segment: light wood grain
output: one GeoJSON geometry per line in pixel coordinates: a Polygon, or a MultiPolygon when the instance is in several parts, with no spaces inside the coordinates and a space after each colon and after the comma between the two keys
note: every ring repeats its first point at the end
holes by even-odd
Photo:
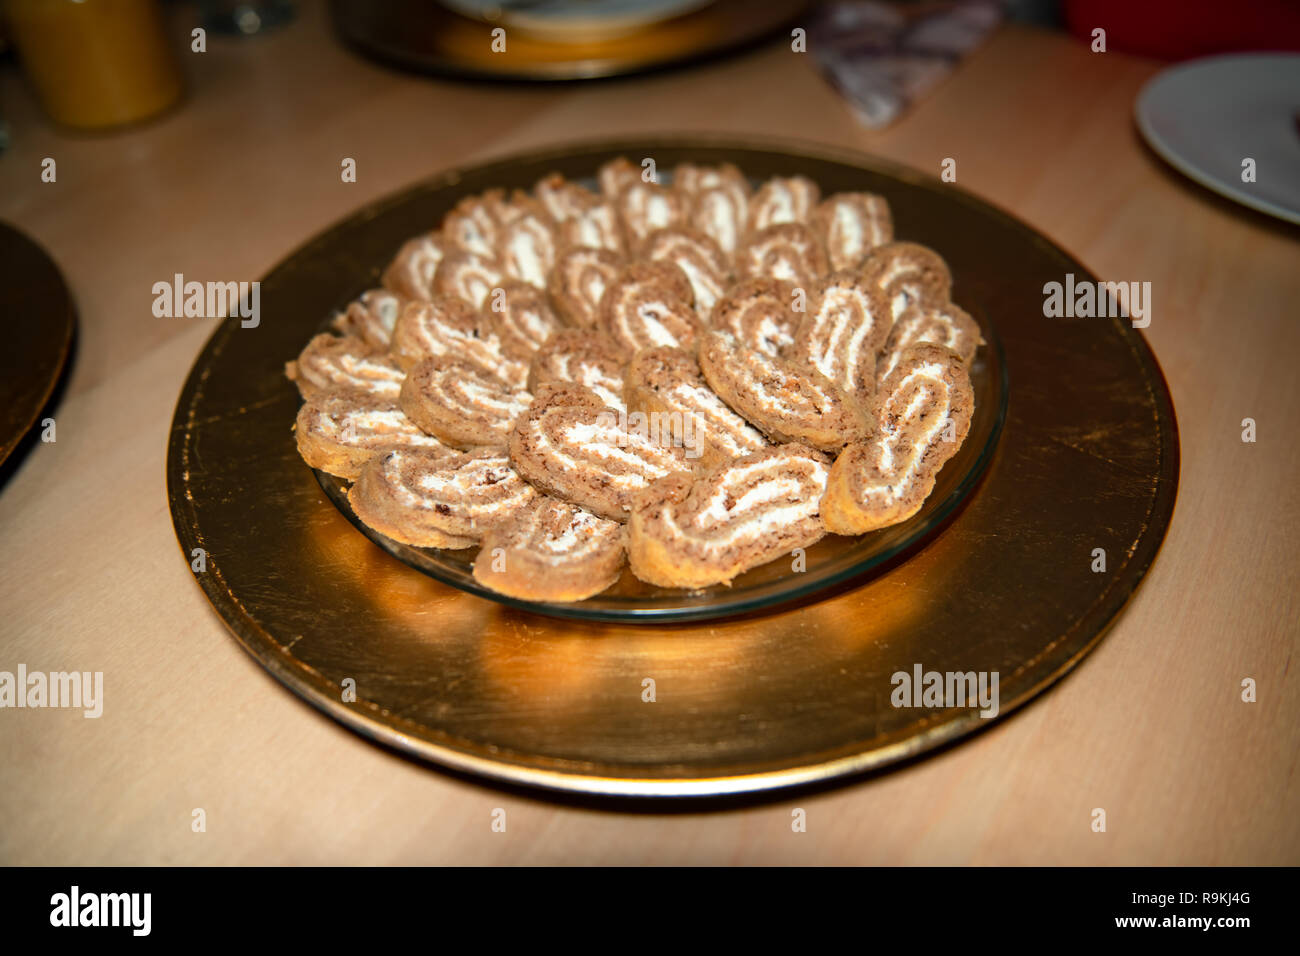
{"type": "Polygon", "coordinates": [[[778,42],[743,57],[633,81],[554,87],[460,85],[390,72],[341,50],[312,4],[284,32],[248,41],[211,38],[208,54],[187,57],[192,96],[177,113],[115,136],[80,137],[52,130],[12,69],[0,74],[0,98],[13,129],[13,147],[0,158],[0,214],[43,242],[65,271],[81,310],[80,350],[58,418],[58,442],[36,447],[0,493],[0,668],[104,670],[107,704],[98,721],[65,711],[0,710],[0,863],[99,863],[1300,863],[1299,698],[1288,668],[1300,629],[1296,598],[1300,496],[1296,495],[1300,276],[1297,231],[1220,201],[1169,171],[1139,143],[1130,118],[1135,93],[1160,64],[1090,51],[1061,36],[1006,27],[898,125],[879,134],[862,130],[805,57],[778,42]],[[1050,694],[966,743],[898,770],[828,792],[717,813],[633,814],[548,802],[455,779],[372,747],[286,692],[238,648],[196,587],[171,530],[163,476],[168,426],[179,388],[211,328],[201,322],[153,318],[150,285],[179,271],[193,277],[255,278],[321,228],[370,200],[444,168],[502,152],[606,134],[708,130],[781,135],[867,150],[936,174],[944,157],[957,159],[959,184],[1024,218],[1106,278],[1152,282],[1155,318],[1146,332],[1172,387],[1182,437],[1183,479],[1173,526],[1151,575],[1100,648],[1050,694]],[[359,182],[339,183],[341,157],[357,158],[359,182]],[[42,157],[58,159],[58,183],[39,182],[42,157]],[[808,833],[790,832],[793,805],[808,810],[808,833]],[[1258,680],[1258,703],[1239,701],[1241,678],[1258,680]],[[1259,442],[1240,442],[1242,418],[1257,419],[1259,442]],[[1091,808],[1107,809],[1108,832],[1090,831],[1091,808]],[[490,831],[493,807],[508,810],[507,833],[490,831]],[[206,809],[207,833],[190,832],[192,808],[206,809]]]}

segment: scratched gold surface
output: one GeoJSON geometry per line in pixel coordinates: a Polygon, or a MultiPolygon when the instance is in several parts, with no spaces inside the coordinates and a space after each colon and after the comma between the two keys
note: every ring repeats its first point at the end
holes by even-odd
{"type": "Polygon", "coordinates": [[[177,405],[168,458],[169,495],[180,546],[206,550],[209,572],[195,576],[240,643],[286,686],[357,731],[435,763],[506,781],[604,794],[705,795],[768,789],[852,774],[908,757],[988,725],[973,708],[894,708],[889,701],[896,670],[998,671],[1002,716],[1062,677],[1103,635],[1152,564],[1172,513],[1179,474],[1176,424],[1163,376],[1137,330],[1117,318],[1048,319],[1042,315],[1043,283],[1093,275],[1039,234],[955,187],[864,156],[808,146],[694,138],[580,144],[450,172],[368,208],[307,243],[263,279],[260,328],[224,322],[201,354],[177,405]],[[356,531],[296,455],[290,429],[299,400],[281,369],[328,313],[371,284],[403,238],[432,227],[460,196],[493,186],[526,187],[552,168],[577,177],[617,154],[655,157],[658,163],[732,161],[753,176],[804,173],[829,191],[867,188],[889,198],[900,235],[938,248],[954,270],[954,296],[997,330],[1008,385],[1005,423],[983,471],[945,523],[901,555],[819,596],[707,622],[637,624],[552,618],[496,603],[446,585],[401,563],[356,531]],[[1092,572],[1092,551],[1107,552],[1106,573],[1092,572]],[[340,687],[355,679],[357,701],[344,702],[340,687]],[[655,680],[656,702],[641,700],[646,678],[655,680]]]}

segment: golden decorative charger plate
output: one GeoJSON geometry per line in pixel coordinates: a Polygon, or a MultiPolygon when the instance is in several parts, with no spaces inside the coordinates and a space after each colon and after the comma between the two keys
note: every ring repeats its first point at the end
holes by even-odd
{"type": "Polygon", "coordinates": [[[890,702],[896,672],[998,672],[1000,717],[1029,699],[1071,668],[1098,641],[1152,563],[1172,513],[1178,474],[1177,432],[1168,389],[1141,335],[1121,319],[1044,318],[1043,285],[1073,273],[1077,282],[1093,278],[1087,269],[1028,227],[955,187],[867,157],[800,145],[665,137],[646,140],[579,144],[449,172],[361,211],[296,251],[262,280],[262,323],[253,330],[225,321],[200,356],[178,402],[168,453],[169,498],[185,556],[202,547],[207,567],[195,577],[243,646],[288,687],[352,728],[410,754],[497,779],[565,790],[624,795],[713,795],[791,786],[867,770],[937,746],[985,726],[976,706],[896,708],[890,702]],[[753,177],[802,172],[828,192],[853,189],[879,192],[891,202],[899,235],[937,248],[953,268],[955,297],[998,335],[987,353],[1009,385],[1002,436],[973,447],[991,453],[982,478],[963,489],[939,533],[821,595],[708,622],[627,624],[551,618],[476,597],[410,568],[365,538],[331,502],[297,454],[290,428],[300,399],[282,371],[325,316],[371,284],[402,240],[432,227],[460,197],[495,186],[527,187],[552,169],[576,179],[621,154],[653,157],[664,170],[681,161],[734,163],[753,177]],[[1106,570],[1094,572],[1098,547],[1106,552],[1106,570]],[[356,701],[343,699],[348,678],[355,682],[356,701]]]}
{"type": "Polygon", "coordinates": [[[0,222],[0,314],[6,317],[7,346],[0,353],[0,465],[5,461],[35,424],[37,417],[50,399],[70,355],[75,328],[75,310],[69,291],[57,266],[42,248],[14,227],[0,222]]]}
{"type": "Polygon", "coordinates": [[[810,5],[806,0],[718,0],[631,32],[605,37],[586,37],[568,42],[508,26],[504,51],[494,50],[491,31],[501,25],[461,15],[433,0],[331,0],[331,9],[337,29],[348,42],[366,54],[409,69],[471,79],[545,81],[595,79],[660,69],[736,50],[759,41],[791,22],[810,5]]]}

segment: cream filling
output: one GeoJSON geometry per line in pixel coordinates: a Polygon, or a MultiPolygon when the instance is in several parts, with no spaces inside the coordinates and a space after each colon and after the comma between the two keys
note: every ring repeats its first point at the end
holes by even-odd
{"type": "Polygon", "coordinates": [[[475,218],[475,214],[461,214],[455,225],[453,231],[459,244],[467,250],[476,254],[489,257],[494,255],[493,242],[493,230],[485,229],[482,223],[475,218]]]}
{"type": "Polygon", "coordinates": [[[756,340],[752,345],[758,350],[774,358],[778,356],[780,350],[793,344],[794,339],[788,328],[777,322],[769,314],[765,314],[755,330],[756,340]]]}
{"type": "Polygon", "coordinates": [[[729,197],[718,193],[712,193],[703,197],[701,208],[701,222],[702,230],[717,242],[719,246],[724,252],[733,253],[739,243],[739,225],[741,217],[735,203],[729,197]]]}
{"type": "Polygon", "coordinates": [[[444,255],[442,249],[434,242],[425,237],[409,250],[402,264],[402,271],[406,273],[409,279],[416,279],[411,284],[423,289],[427,289],[444,255]]]}
{"type": "Polygon", "coordinates": [[[663,228],[669,225],[673,218],[673,207],[671,202],[664,196],[656,192],[649,193],[643,205],[644,213],[647,225],[652,229],[663,228]]]}
{"type": "Polygon", "coordinates": [[[597,270],[592,270],[590,274],[581,285],[582,294],[593,309],[598,305],[606,290],[607,286],[606,278],[602,272],[597,270]]]}
{"type": "Polygon", "coordinates": [[[914,271],[914,267],[903,256],[895,254],[891,257],[882,277],[882,284],[886,286],[891,285],[902,277],[914,271]]]}
{"type": "Polygon", "coordinates": [[[891,259],[880,280],[880,287],[884,290],[901,283],[900,287],[896,289],[891,300],[892,317],[896,320],[901,317],[905,310],[918,296],[918,291],[914,283],[907,281],[921,276],[921,270],[912,262],[901,255],[895,255],[891,259]]]}
{"type": "Polygon", "coordinates": [[[918,315],[910,322],[905,325],[901,333],[899,341],[900,346],[926,342],[944,345],[955,350],[959,342],[960,332],[950,316],[940,310],[929,310],[918,315]]]}
{"type": "Polygon", "coordinates": [[[571,554],[577,550],[580,544],[588,543],[579,535],[579,529],[574,523],[570,523],[560,535],[546,535],[536,546],[537,550],[548,552],[552,554],[571,554]]]}
{"type": "Polygon", "coordinates": [[[617,523],[605,520],[584,511],[574,510],[570,522],[559,534],[541,532],[530,536],[531,540],[527,544],[528,549],[549,557],[567,557],[581,559],[610,545],[619,527],[617,523]]]}
{"type": "Polygon", "coordinates": [[[692,287],[697,311],[704,316],[708,316],[717,300],[721,297],[723,290],[714,272],[703,267],[686,256],[680,256],[673,260],[686,275],[692,287]]]}
{"type": "Polygon", "coordinates": [[[350,354],[343,354],[332,361],[325,359],[314,365],[319,380],[315,384],[322,385],[341,383],[380,397],[391,398],[398,394],[405,376],[403,372],[385,363],[350,354]]]}
{"type": "Polygon", "coordinates": [[[793,190],[784,184],[773,184],[773,188],[767,193],[759,219],[759,228],[797,221],[798,215],[798,210],[793,190]]]}
{"type": "Polygon", "coordinates": [[[562,223],[573,218],[581,212],[583,207],[580,201],[579,192],[572,184],[565,182],[554,183],[544,181],[535,187],[534,194],[543,205],[549,215],[558,223],[562,223]]]}
{"type": "Polygon", "coordinates": [[[513,372],[515,363],[505,361],[500,339],[494,332],[482,338],[471,335],[460,327],[437,321],[434,313],[429,313],[427,319],[416,327],[414,338],[420,354],[438,357],[450,356],[454,358],[464,357],[485,367],[500,367],[507,372],[513,372]]]}
{"type": "Polygon", "coordinates": [[[935,310],[918,317],[911,310],[897,325],[898,333],[893,337],[884,368],[877,377],[877,381],[881,381],[897,366],[903,350],[908,346],[921,343],[940,344],[957,351],[960,344],[960,334],[958,328],[945,313],[935,310]]]}
{"type": "Polygon", "coordinates": [[[358,301],[348,308],[349,318],[355,316],[354,309],[359,310],[361,318],[352,320],[358,324],[370,327],[372,336],[378,330],[380,338],[386,342],[390,340],[400,311],[398,299],[390,293],[381,291],[371,291],[362,295],[358,301]]]}
{"type": "Polygon", "coordinates": [[[468,270],[463,271],[457,284],[465,295],[466,299],[477,308],[482,308],[488,296],[499,280],[499,276],[491,275],[483,271],[476,271],[472,272],[468,270]]]}
{"type": "MultiPolygon", "coordinates": [[[[875,320],[869,311],[869,304],[860,294],[850,290],[839,289],[828,295],[822,308],[814,318],[813,354],[809,357],[816,368],[851,394],[861,384],[859,370],[867,357],[865,343],[874,330],[875,320]],[[818,340],[823,343],[820,349],[815,348],[818,340]]],[[[870,373],[874,377],[874,351],[869,357],[870,373]]]]}
{"type": "Polygon", "coordinates": [[[829,243],[839,250],[842,265],[860,258],[865,244],[862,215],[853,205],[847,202],[841,202],[836,205],[832,220],[832,229],[829,243]]]}
{"type": "Polygon", "coordinates": [[[545,288],[547,276],[550,268],[553,251],[549,238],[534,231],[543,228],[534,224],[532,229],[528,228],[529,224],[522,224],[513,230],[506,244],[515,275],[518,279],[540,288],[545,288]]]}
{"type": "Polygon", "coordinates": [[[892,315],[896,319],[904,314],[913,301],[913,294],[909,288],[902,288],[893,297],[891,304],[892,315]]]}
{"type": "Polygon", "coordinates": [[[810,472],[800,469],[793,476],[786,471],[779,471],[755,485],[738,498],[731,509],[726,509],[726,499],[735,485],[744,482],[755,474],[788,467],[791,460],[779,458],[751,464],[727,473],[722,485],[710,495],[707,506],[683,522],[671,507],[663,510],[664,525],[670,537],[683,536],[712,555],[751,544],[789,525],[816,515],[827,483],[828,469],[821,463],[803,459],[797,463],[812,465],[810,472]]]}
{"type": "Polygon", "coordinates": [[[475,378],[459,377],[449,374],[451,381],[443,381],[442,386],[449,403],[460,404],[463,409],[474,411],[488,410],[503,418],[516,416],[524,411],[532,401],[532,395],[526,392],[512,393],[492,384],[475,378]]]}
{"type": "Polygon", "coordinates": [[[468,260],[461,260],[451,275],[451,283],[458,295],[477,308],[481,308],[492,289],[501,284],[502,274],[491,264],[495,254],[490,251],[485,254],[468,260]]]}
{"type": "Polygon", "coordinates": [[[529,343],[535,347],[540,345],[552,334],[554,327],[540,310],[531,307],[506,311],[504,318],[504,325],[517,338],[529,343]]]}
{"type": "Polygon", "coordinates": [[[520,479],[504,458],[483,459],[471,462],[455,470],[424,473],[417,477],[414,489],[401,479],[401,454],[394,453],[385,461],[384,478],[397,499],[404,507],[414,510],[431,511],[442,505],[457,509],[463,518],[473,522],[484,516],[489,517],[514,511],[537,493],[520,479]],[[505,496],[488,499],[476,493],[485,488],[495,495],[505,492],[505,496]],[[499,480],[485,486],[483,478],[494,477],[499,480]]]}
{"type": "MultiPolygon", "coordinates": [[[[748,361],[742,361],[740,368],[750,381],[741,383],[741,390],[760,403],[765,410],[781,415],[798,416],[810,414],[809,407],[812,403],[806,399],[799,405],[794,404],[781,396],[787,390],[783,388],[776,393],[767,393],[762,390],[761,385],[764,380],[777,376],[783,384],[790,381],[790,376],[785,372],[777,368],[764,352],[757,350],[749,350],[744,354],[748,361]]],[[[813,408],[811,413],[819,413],[821,409],[813,408]]],[[[816,388],[810,384],[809,388],[816,388]]]]}
{"type": "MultiPolygon", "coordinates": [[[[564,439],[569,445],[581,448],[588,461],[593,458],[619,462],[634,470],[623,474],[609,474],[605,476],[611,484],[621,488],[644,487],[652,480],[669,475],[673,469],[660,464],[667,456],[660,447],[639,436],[616,427],[597,423],[578,422],[570,425],[563,432],[564,439]]],[[[552,444],[547,440],[547,445],[555,456],[570,468],[580,466],[580,461],[563,448],[552,444]]]]}
{"type": "Polygon", "coordinates": [[[658,316],[673,314],[669,304],[660,300],[635,302],[636,290],[632,289],[620,305],[616,330],[623,342],[635,349],[654,347],[678,347],[681,341],[658,316]]]}
{"type": "Polygon", "coordinates": [[[877,380],[878,386],[895,369],[900,358],[900,353],[902,345],[900,341],[899,348],[889,353],[886,363],[883,369],[877,376],[877,380]]]}
{"type": "Polygon", "coordinates": [[[401,472],[404,461],[400,453],[392,453],[384,460],[382,473],[385,483],[399,503],[403,507],[414,510],[432,510],[437,503],[415,493],[403,482],[401,472]]]}
{"type": "Polygon", "coordinates": [[[894,501],[899,500],[915,478],[925,453],[941,434],[951,414],[951,397],[947,384],[941,379],[946,369],[937,363],[926,363],[918,366],[906,375],[882,405],[882,411],[895,408],[900,397],[916,387],[899,419],[903,422],[912,421],[927,404],[933,404],[936,410],[930,426],[908,450],[898,449],[902,427],[890,433],[882,429],[881,437],[875,442],[879,467],[885,479],[863,490],[867,496],[894,501]]]}
{"type": "Polygon", "coordinates": [[[553,357],[551,366],[555,379],[582,385],[594,391],[606,406],[621,411],[625,409],[622,397],[623,381],[611,377],[598,365],[579,360],[568,354],[558,354],[553,357]]]}
{"type": "MultiPolygon", "coordinates": [[[[673,399],[684,415],[690,415],[695,425],[695,431],[702,431],[707,439],[722,444],[727,452],[734,455],[756,450],[767,444],[761,434],[727,406],[718,396],[708,389],[687,384],[680,384],[667,393],[673,399]]],[[[681,436],[684,443],[687,436],[681,436]]]]}
{"type": "Polygon", "coordinates": [[[669,225],[673,218],[673,205],[668,196],[653,189],[647,185],[643,188],[631,188],[625,195],[625,224],[639,237],[643,237],[652,231],[669,225]]]}
{"type": "Polygon", "coordinates": [[[339,443],[359,447],[367,447],[374,444],[399,440],[405,445],[411,447],[440,447],[442,443],[418,429],[400,410],[367,410],[349,410],[336,416],[324,414],[319,417],[316,430],[324,437],[339,443]]]}
{"type": "Polygon", "coordinates": [[[566,380],[580,384],[592,390],[609,407],[619,411],[626,410],[622,397],[623,381],[609,377],[598,365],[580,362],[576,375],[570,369],[567,359],[562,376],[566,380]]]}
{"type": "Polygon", "coordinates": [[[777,280],[793,282],[799,279],[799,272],[792,263],[791,258],[787,255],[782,254],[773,264],[769,269],[769,275],[777,280]]]}
{"type": "Polygon", "coordinates": [[[886,208],[881,200],[873,198],[867,200],[867,206],[864,213],[866,226],[869,228],[871,236],[870,243],[872,247],[882,244],[888,240],[884,227],[884,223],[887,212],[886,208]]]}
{"type": "Polygon", "coordinates": [[[605,206],[597,206],[585,212],[577,214],[573,219],[573,235],[579,245],[600,248],[616,249],[615,227],[611,208],[605,206]]]}

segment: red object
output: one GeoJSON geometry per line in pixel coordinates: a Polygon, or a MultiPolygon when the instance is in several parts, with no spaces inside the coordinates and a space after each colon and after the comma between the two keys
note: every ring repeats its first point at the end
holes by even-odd
{"type": "Polygon", "coordinates": [[[1106,50],[1173,60],[1238,51],[1300,51],[1300,2],[1293,0],[1149,0],[1063,0],[1063,10],[1068,30],[1082,41],[1092,44],[1092,31],[1100,27],[1106,31],[1106,50]]]}

